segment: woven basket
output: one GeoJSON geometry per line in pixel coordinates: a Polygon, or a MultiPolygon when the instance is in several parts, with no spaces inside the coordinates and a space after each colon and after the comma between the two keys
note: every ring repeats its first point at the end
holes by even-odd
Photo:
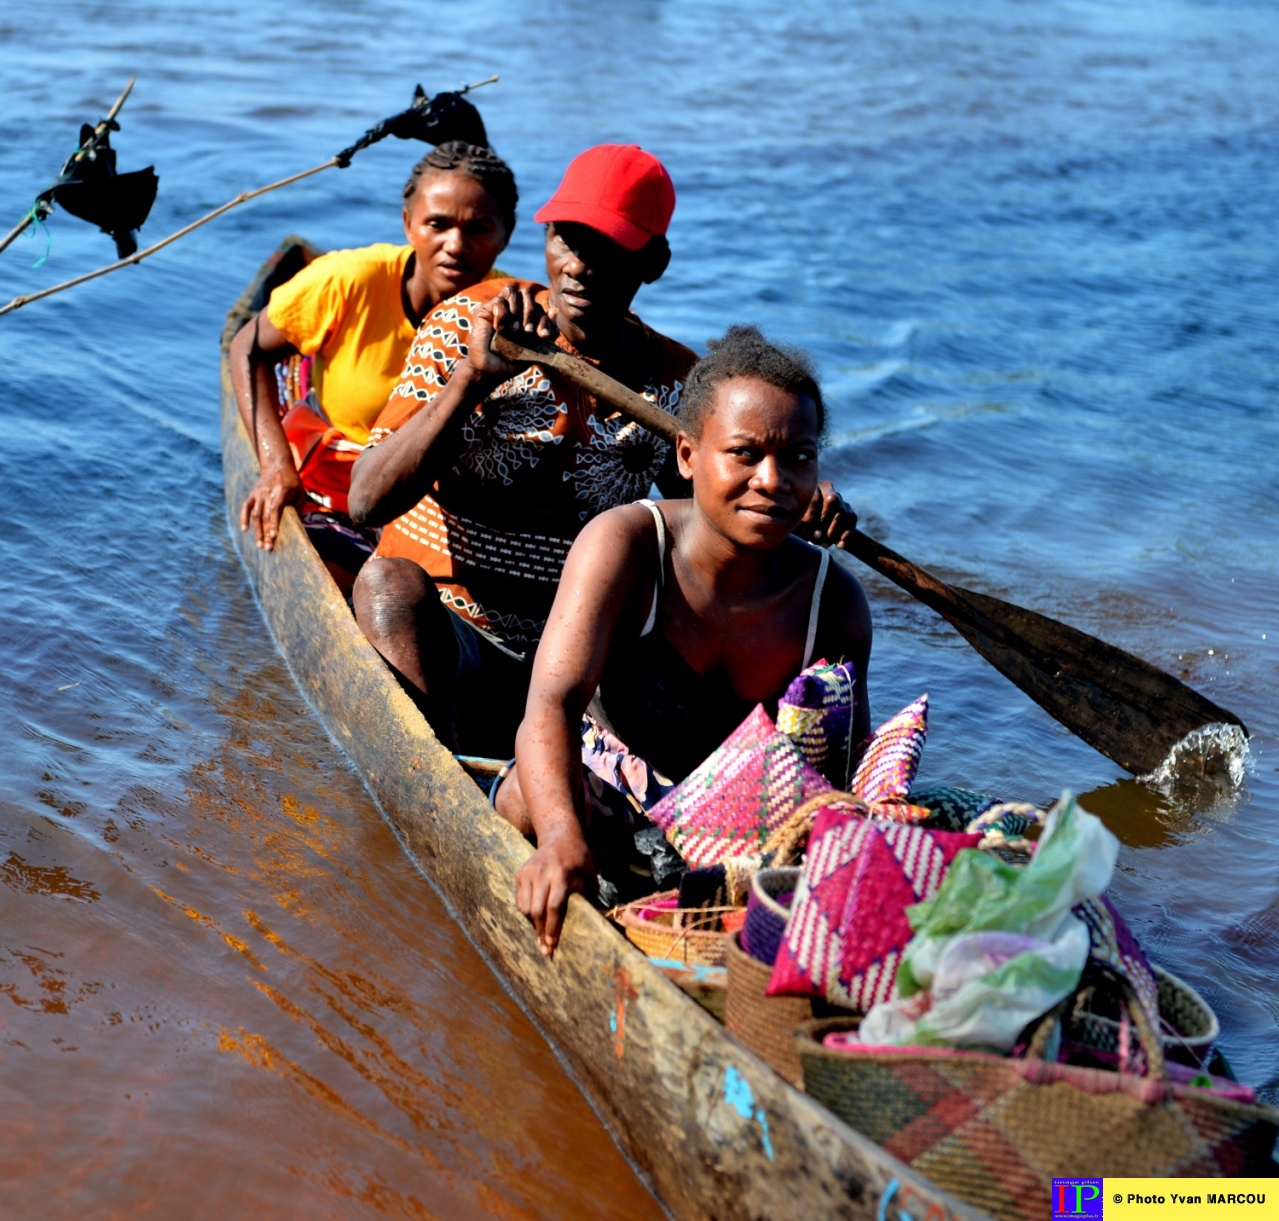
{"type": "Polygon", "coordinates": [[[738,934],[726,939],[727,991],[725,1006],[725,1024],[728,1031],[790,1083],[802,1089],[803,1075],[796,1047],[796,1031],[801,1023],[814,1017],[811,998],[790,996],[768,997],[765,992],[773,969],[747,954],[741,948],[738,934]]]}
{"type": "Polygon", "coordinates": [[[741,946],[744,951],[771,969],[782,941],[790,911],[780,900],[781,895],[793,895],[800,883],[802,868],[763,869],[753,877],[741,939],[741,946]]]}
{"type": "Polygon", "coordinates": [[[699,966],[725,966],[725,943],[724,916],[741,909],[729,908],[678,908],[678,890],[671,890],[634,901],[614,910],[612,914],[630,941],[651,958],[699,966]]]}
{"type": "MultiPolygon", "coordinates": [[[[1160,1024],[1159,1038],[1167,1058],[1196,1065],[1203,1064],[1220,1034],[1219,1022],[1213,1010],[1196,990],[1180,978],[1156,965],[1152,965],[1157,984],[1160,1024]]],[[[1117,1053],[1120,1043],[1120,1022],[1115,1018],[1095,1013],[1090,1006],[1091,997],[1082,997],[1067,1023],[1066,1038],[1071,1042],[1107,1053],[1117,1053]]]]}
{"type": "Polygon", "coordinates": [[[1041,1221],[1048,1216],[1052,1177],[1269,1176],[1277,1170],[1269,1156],[1279,1129],[1279,1112],[1170,1083],[1157,1042],[1145,1016],[1132,1013],[1153,1072],[1147,1077],[984,1053],[917,1047],[826,1048],[821,1041],[829,1034],[857,1028],[855,1018],[803,1023],[796,1040],[808,1093],[887,1151],[947,1191],[1002,1221],[1041,1221]]]}

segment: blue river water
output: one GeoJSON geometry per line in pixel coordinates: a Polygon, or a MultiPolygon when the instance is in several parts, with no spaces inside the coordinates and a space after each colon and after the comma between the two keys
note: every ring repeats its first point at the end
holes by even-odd
{"type": "MultiPolygon", "coordinates": [[[[156,164],[161,190],[143,240],[157,238],[240,192],[323,161],[412,95],[502,74],[474,98],[521,185],[520,224],[502,267],[538,278],[541,237],[531,218],[573,154],[596,141],[635,141],[664,157],[679,190],[671,271],[636,302],[647,321],[698,349],[732,322],[751,321],[815,354],[833,416],[824,464],[872,534],[948,579],[1056,616],[1170,669],[1242,717],[1253,732],[1251,762],[1238,790],[1139,784],[1050,720],[919,604],[868,576],[877,634],[869,687],[878,721],[927,689],[932,717],[922,776],[1040,802],[1072,788],[1123,840],[1115,898],[1153,957],[1200,989],[1222,1019],[1222,1046],[1242,1078],[1279,1101],[1279,559],[1276,479],[1279,310],[1279,7],[1250,0],[989,0],[961,7],[926,0],[765,3],[673,0],[446,3],[55,3],[0,13],[6,137],[0,148],[0,228],[12,224],[132,74],[139,77],[116,140],[122,170],[156,164]]],[[[259,617],[228,536],[218,445],[218,337],[227,307],[286,232],[331,248],[397,239],[399,185],[421,148],[387,140],[353,162],[236,210],[146,263],[1,318],[0,488],[0,1175],[7,1215],[658,1216],[660,1212],[526,1019],[451,923],[299,696],[259,617]]],[[[0,298],[34,290],[114,258],[109,239],[59,212],[43,234],[0,254],[0,298]]]]}

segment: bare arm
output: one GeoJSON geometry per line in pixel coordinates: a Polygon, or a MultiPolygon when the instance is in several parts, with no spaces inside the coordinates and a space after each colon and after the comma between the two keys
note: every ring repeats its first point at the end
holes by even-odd
{"type": "Polygon", "coordinates": [[[495,329],[547,337],[552,333],[548,318],[535,301],[532,288],[511,286],[473,311],[467,359],[458,363],[442,391],[389,437],[361,453],[353,467],[349,500],[349,514],[358,525],[383,526],[409,510],[425,496],[458,451],[459,424],[501,384],[520,369],[493,353],[490,346],[495,329]]]}
{"type": "MultiPolygon", "coordinates": [[[[651,516],[642,508],[627,506],[604,513],[582,531],[569,553],[548,622],[537,651],[525,716],[517,735],[516,752],[520,788],[536,834],[537,850],[516,874],[516,905],[532,920],[541,951],[549,957],[557,943],[569,894],[584,889],[595,871],[582,822],[581,718],[599,682],[619,618],[647,568],[636,561],[653,530],[651,516]]],[[[657,547],[648,542],[655,560],[657,547]]]]}
{"type": "Polygon", "coordinates": [[[296,503],[302,493],[301,484],[276,406],[275,363],[297,352],[262,311],[247,322],[233,338],[229,352],[232,383],[241,415],[259,458],[260,478],[241,508],[240,524],[243,531],[253,528],[258,547],[270,551],[278,534],[280,519],[285,504],[296,503]]]}

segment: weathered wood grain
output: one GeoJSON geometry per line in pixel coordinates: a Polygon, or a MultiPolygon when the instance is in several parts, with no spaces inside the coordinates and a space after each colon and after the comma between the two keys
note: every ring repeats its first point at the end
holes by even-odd
{"type": "Polygon", "coordinates": [[[525,840],[491,811],[481,793],[429,728],[360,631],[290,508],[286,511],[274,552],[261,552],[237,526],[238,508],[257,478],[257,464],[231,394],[226,351],[276,253],[229,317],[223,340],[222,435],[226,495],[232,528],[267,623],[299,686],[338,745],[347,753],[412,857],[432,879],[486,959],[567,1061],[613,1133],[676,1217],[763,1221],[788,1217],[874,1221],[884,1190],[898,1182],[890,1214],[922,1221],[975,1221],[981,1214],[948,1197],[773,1073],[644,957],[586,902],[574,896],[558,952],[550,962],[538,954],[530,927],[514,905],[514,872],[531,851],[525,840]]]}

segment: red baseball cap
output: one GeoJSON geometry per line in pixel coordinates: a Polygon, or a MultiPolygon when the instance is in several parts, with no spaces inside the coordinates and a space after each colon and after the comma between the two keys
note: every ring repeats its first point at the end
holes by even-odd
{"type": "Polygon", "coordinates": [[[537,223],[561,221],[578,222],[599,231],[631,251],[638,251],[654,236],[665,234],[675,207],[675,189],[667,170],[656,157],[635,145],[604,144],[590,148],[573,159],[553,196],[534,216],[537,223]]]}

